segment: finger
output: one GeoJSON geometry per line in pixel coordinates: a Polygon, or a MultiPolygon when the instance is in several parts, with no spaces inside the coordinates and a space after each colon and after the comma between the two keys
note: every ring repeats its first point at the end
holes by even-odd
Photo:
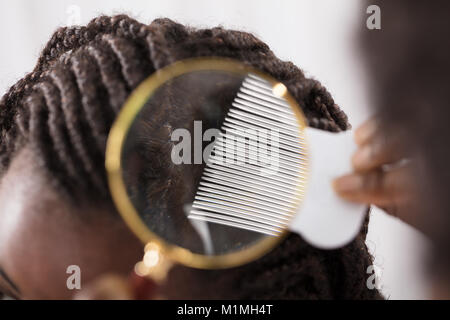
{"type": "Polygon", "coordinates": [[[388,164],[392,164],[407,156],[405,148],[399,136],[391,135],[393,136],[386,136],[383,131],[379,131],[372,137],[370,141],[360,146],[352,157],[352,164],[355,171],[360,172],[364,172],[378,169],[384,165],[388,164]]]}
{"type": "Polygon", "coordinates": [[[338,195],[349,201],[366,204],[372,204],[382,209],[387,213],[402,220],[406,223],[427,234],[423,216],[424,209],[423,204],[420,200],[421,194],[418,187],[416,179],[413,174],[417,169],[412,161],[387,171],[378,170],[367,173],[356,173],[341,177],[337,179],[333,182],[334,188],[338,195]]]}
{"type": "Polygon", "coordinates": [[[339,178],[334,181],[334,188],[338,195],[347,200],[360,203],[373,204],[382,207],[390,207],[395,213],[399,204],[404,202],[404,199],[410,196],[412,183],[411,173],[407,166],[403,167],[398,167],[388,171],[377,170],[365,173],[354,173],[339,178]]]}
{"type": "Polygon", "coordinates": [[[367,143],[372,140],[379,128],[378,122],[376,117],[372,117],[366,121],[360,126],[355,130],[355,136],[354,134],[355,141],[358,145],[362,145],[367,143]]]}

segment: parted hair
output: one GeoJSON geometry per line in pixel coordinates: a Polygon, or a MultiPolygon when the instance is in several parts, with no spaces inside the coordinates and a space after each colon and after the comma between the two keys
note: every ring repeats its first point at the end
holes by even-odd
{"type": "MultiPolygon", "coordinates": [[[[194,29],[166,19],[157,19],[147,26],[125,15],[97,17],[85,26],[61,28],[55,32],[43,50],[33,71],[11,87],[0,102],[0,174],[4,174],[15,155],[25,146],[32,148],[39,165],[55,187],[70,200],[81,200],[94,203],[111,201],[107,185],[104,164],[106,141],[112,123],[130,93],[147,77],[157,70],[181,59],[204,56],[217,56],[235,59],[269,74],[276,79],[284,83],[302,108],[309,126],[336,132],[349,129],[347,117],[335,103],[329,92],[317,80],[306,78],[303,72],[292,63],[279,60],[267,45],[251,34],[217,27],[210,29],[194,29]]],[[[354,242],[339,250],[323,251],[309,246],[300,236],[290,235],[278,248],[259,260],[242,267],[221,271],[187,270],[185,274],[204,282],[201,292],[190,291],[192,296],[203,297],[263,298],[381,298],[377,290],[369,290],[366,285],[367,268],[372,262],[365,243],[368,220],[354,242]],[[219,283],[226,283],[230,290],[226,293],[215,289],[219,283]]],[[[184,291],[180,285],[180,295],[184,291]]]]}

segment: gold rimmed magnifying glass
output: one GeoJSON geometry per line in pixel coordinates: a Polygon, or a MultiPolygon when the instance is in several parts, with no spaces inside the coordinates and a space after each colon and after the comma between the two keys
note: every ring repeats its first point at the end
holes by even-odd
{"type": "Polygon", "coordinates": [[[136,272],[141,275],[151,274],[153,278],[162,279],[173,262],[196,268],[211,269],[233,267],[247,263],[264,255],[286,236],[291,220],[295,216],[302,201],[308,173],[307,148],[304,137],[305,120],[301,109],[282,83],[263,73],[240,62],[219,58],[197,58],[177,62],[154,73],[134,90],[118,116],[109,134],[106,153],[106,165],[111,193],[119,212],[129,227],[145,245],[144,259],[136,265],[136,272]],[[234,144],[231,153],[235,158],[240,157],[242,163],[227,163],[231,134],[244,145],[234,144]],[[221,152],[225,153],[224,162],[219,163],[221,152]],[[265,154],[259,150],[263,143],[265,154]],[[273,135],[277,140],[270,140],[273,135]]]}

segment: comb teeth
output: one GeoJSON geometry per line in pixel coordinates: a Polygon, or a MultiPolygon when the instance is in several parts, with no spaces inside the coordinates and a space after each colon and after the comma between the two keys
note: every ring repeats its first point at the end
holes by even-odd
{"type": "Polygon", "coordinates": [[[274,94],[272,85],[267,81],[253,74],[249,74],[244,80],[238,93],[234,100],[221,129],[221,135],[217,138],[203,174],[188,218],[247,230],[277,237],[287,228],[299,202],[303,195],[301,191],[305,181],[307,165],[306,160],[306,149],[301,129],[294,112],[285,99],[274,94]]]}

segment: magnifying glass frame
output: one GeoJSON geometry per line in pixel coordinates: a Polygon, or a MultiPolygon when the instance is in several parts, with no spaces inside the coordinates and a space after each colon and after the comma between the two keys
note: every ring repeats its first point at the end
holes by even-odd
{"type": "MultiPolygon", "coordinates": [[[[283,85],[271,77],[259,71],[240,62],[228,59],[212,57],[213,58],[195,58],[179,61],[155,72],[140,84],[129,97],[124,105],[110,131],[107,143],[105,161],[110,191],[114,202],[120,214],[128,226],[144,244],[151,243],[158,248],[161,255],[173,262],[200,269],[218,269],[234,267],[253,261],[267,253],[286,237],[289,232],[287,228],[278,236],[268,236],[245,248],[234,252],[218,255],[205,255],[194,253],[187,249],[169,243],[149,229],[137,212],[128,195],[123,178],[122,171],[121,155],[125,140],[134,120],[146,103],[161,86],[170,80],[188,73],[200,71],[212,71],[232,73],[243,77],[251,73],[262,78],[278,88],[283,85]]],[[[292,108],[299,124],[300,135],[306,126],[305,118],[301,109],[286,89],[280,96],[285,99],[292,108]]],[[[299,183],[298,188],[298,194],[303,194],[305,186],[299,183]]],[[[302,200],[299,196],[297,208],[302,200]]]]}

